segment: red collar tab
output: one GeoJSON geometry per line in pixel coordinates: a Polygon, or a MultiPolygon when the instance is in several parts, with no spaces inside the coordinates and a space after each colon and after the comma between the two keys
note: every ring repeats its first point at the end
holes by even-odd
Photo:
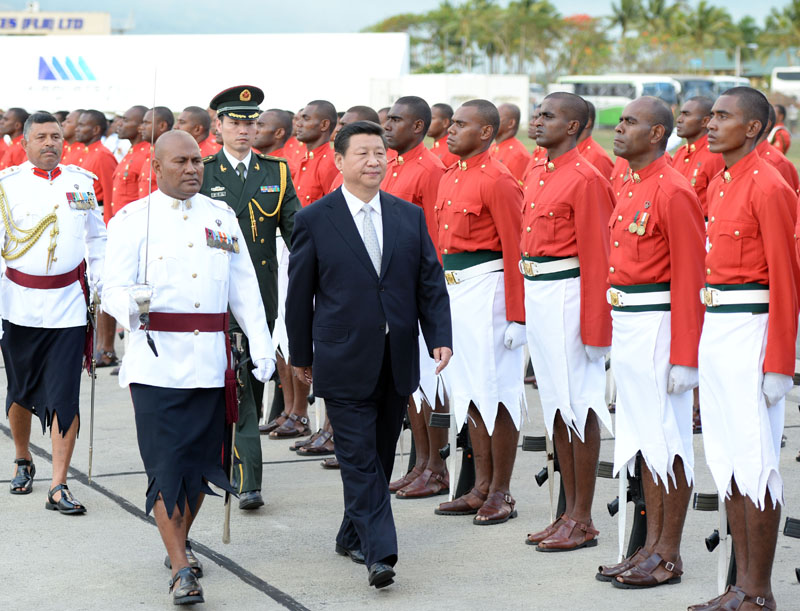
{"type": "Polygon", "coordinates": [[[34,175],[51,181],[53,180],[61,174],[61,168],[57,167],[49,172],[41,169],[37,167],[34,167],[33,170],[34,175]]]}

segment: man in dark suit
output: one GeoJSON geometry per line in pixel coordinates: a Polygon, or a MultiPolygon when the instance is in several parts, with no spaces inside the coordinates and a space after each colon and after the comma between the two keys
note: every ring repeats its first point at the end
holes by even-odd
{"type": "Polygon", "coordinates": [[[342,127],[334,142],[335,161],[344,178],[343,186],[296,214],[290,259],[286,322],[295,374],[311,383],[313,378],[315,395],[325,398],[327,411],[336,434],[335,452],[340,464],[344,491],[345,514],[336,541],[336,552],[369,567],[369,584],[379,589],[393,582],[397,543],[388,487],[396,445],[409,396],[419,385],[419,325],[440,373],[450,360],[452,341],[449,301],[440,264],[431,241],[422,209],[378,189],[386,171],[386,149],[382,129],[372,122],[360,121],[342,127]]]}
{"type": "MultiPolygon", "coordinates": [[[[201,194],[227,203],[235,212],[255,270],[269,328],[273,330],[278,308],[276,234],[278,228],[286,246],[290,247],[294,214],[300,208],[286,159],[251,152],[257,128],[255,122],[260,113],[258,106],[264,98],[263,92],[255,86],[239,86],[224,90],[211,100],[210,107],[217,112],[216,128],[223,138],[223,150],[203,159],[205,167],[201,194]]],[[[240,463],[235,470],[241,510],[253,510],[265,504],[261,494],[262,459],[258,420],[265,386],[251,376],[247,376],[236,431],[236,450],[240,463]]],[[[238,323],[231,316],[231,331],[240,331],[238,323]]],[[[306,433],[307,423],[298,423],[306,433]]]]}

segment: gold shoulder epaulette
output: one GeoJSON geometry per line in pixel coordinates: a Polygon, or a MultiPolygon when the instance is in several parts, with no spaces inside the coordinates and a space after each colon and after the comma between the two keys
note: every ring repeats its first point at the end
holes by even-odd
{"type": "Polygon", "coordinates": [[[214,154],[202,158],[204,159],[202,160],[204,164],[208,163],[216,158],[216,155],[214,154]]]}
{"type": "Polygon", "coordinates": [[[287,161],[287,159],[283,157],[274,156],[266,154],[261,153],[257,153],[257,157],[261,158],[261,159],[274,161],[285,162],[287,161]]]}
{"type": "Polygon", "coordinates": [[[65,166],[65,167],[74,172],[76,172],[88,177],[93,180],[97,180],[97,176],[90,171],[80,166],[72,164],[65,166]]]}

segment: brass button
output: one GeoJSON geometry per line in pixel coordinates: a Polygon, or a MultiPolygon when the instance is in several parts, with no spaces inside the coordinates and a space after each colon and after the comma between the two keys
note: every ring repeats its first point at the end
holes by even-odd
{"type": "Polygon", "coordinates": [[[443,251],[443,254],[447,254],[448,252],[447,248],[446,250],[445,248],[443,251]]]}
{"type": "Polygon", "coordinates": [[[163,256],[159,256],[158,258],[159,260],[163,260],[163,256]]]}
{"type": "Polygon", "coordinates": [[[540,186],[543,186],[544,185],[544,181],[542,180],[540,180],[539,183],[540,186]]]}
{"type": "Polygon", "coordinates": [[[711,273],[711,269],[709,268],[707,268],[706,273],[708,275],[712,274],[711,273]]]}
{"type": "Polygon", "coordinates": [[[58,203],[57,205],[56,203],[54,206],[54,209],[58,209],[59,207],[58,203]]]}
{"type": "Polygon", "coordinates": [[[266,260],[262,260],[261,265],[262,263],[262,266],[266,265],[267,261],[266,260]]]}
{"type": "Polygon", "coordinates": [[[200,303],[198,302],[197,301],[194,305],[195,308],[199,308],[200,307],[200,303]]]}
{"type": "Polygon", "coordinates": [[[620,214],[617,218],[618,221],[622,221],[623,220],[623,216],[621,215],[620,214]]]}
{"type": "Polygon", "coordinates": [[[264,237],[263,239],[262,237],[260,240],[260,243],[262,243],[262,245],[265,241],[264,237]]]}
{"type": "Polygon", "coordinates": [[[263,222],[264,221],[264,217],[262,216],[260,216],[259,219],[260,222],[263,222]]]}
{"type": "Polygon", "coordinates": [[[610,273],[614,273],[615,269],[613,266],[609,268],[610,273]]]}
{"type": "Polygon", "coordinates": [[[463,210],[463,213],[467,214],[465,213],[467,213],[467,209],[465,207],[463,210]]]}
{"type": "Polygon", "coordinates": [[[451,199],[450,201],[449,199],[447,202],[447,205],[451,205],[452,203],[451,199]]]}
{"type": "Polygon", "coordinates": [[[198,331],[197,329],[193,331],[194,335],[199,335],[199,329],[198,331]]]}
{"type": "Polygon", "coordinates": [[[397,177],[397,172],[394,172],[392,176],[395,177],[397,177]]]}
{"type": "Polygon", "coordinates": [[[454,182],[457,183],[459,182],[459,180],[457,177],[454,182]]]}
{"type": "Polygon", "coordinates": [[[628,197],[630,198],[634,195],[633,194],[630,190],[628,193],[628,197]]]}
{"type": "Polygon", "coordinates": [[[724,196],[724,192],[722,191],[720,191],[719,196],[722,197],[724,196]]]}
{"type": "Polygon", "coordinates": [[[526,251],[524,254],[525,257],[528,257],[529,255],[528,251],[527,253],[526,251]]]}
{"type": "Polygon", "coordinates": [[[193,243],[191,242],[189,242],[188,245],[189,248],[193,247],[193,243]]]}
{"type": "Polygon", "coordinates": [[[526,231],[529,232],[531,232],[531,228],[529,225],[527,228],[526,226],[526,231]]]}
{"type": "Polygon", "coordinates": [[[192,278],[197,278],[197,273],[192,273],[192,278]]]}
{"type": "Polygon", "coordinates": [[[531,205],[532,210],[535,206],[535,204],[533,201],[531,204],[531,205]]]}
{"type": "Polygon", "coordinates": [[[183,215],[183,219],[186,220],[188,219],[188,215],[183,215]]]}
{"type": "Polygon", "coordinates": [[[615,241],[614,244],[615,247],[619,247],[619,242],[617,241],[615,241]]]}
{"type": "Polygon", "coordinates": [[[740,231],[739,230],[735,230],[734,233],[735,236],[739,236],[740,235],[740,231]]]}
{"type": "Polygon", "coordinates": [[[552,217],[554,216],[554,212],[550,211],[552,212],[549,212],[549,216],[552,217]]]}
{"type": "Polygon", "coordinates": [[[715,218],[713,215],[710,220],[712,222],[716,221],[715,220],[715,218]]]}
{"type": "Polygon", "coordinates": [[[449,225],[447,224],[445,224],[444,227],[445,230],[449,229],[449,225]]]}
{"type": "Polygon", "coordinates": [[[712,245],[710,242],[708,245],[708,250],[711,250],[712,246],[712,245]]]}

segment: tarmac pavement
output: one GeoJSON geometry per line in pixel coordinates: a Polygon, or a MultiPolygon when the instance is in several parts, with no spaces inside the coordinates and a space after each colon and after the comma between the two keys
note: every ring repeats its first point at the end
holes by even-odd
{"type": "MultiPolygon", "coordinates": [[[[544,554],[523,543],[527,533],[545,526],[550,515],[547,486],[537,487],[533,477],[545,463],[544,453],[519,452],[511,488],[520,517],[500,526],[474,527],[471,517],[440,517],[432,511],[446,497],[418,500],[392,500],[400,547],[395,584],[379,591],[368,587],[366,569],[334,553],[334,540],[343,510],[339,473],[320,468],[320,459],[299,458],[287,449],[294,440],[271,440],[262,435],[265,507],[248,513],[232,508],[231,544],[222,544],[223,504],[221,498],[208,497],[190,535],[204,568],[205,605],[199,609],[426,610],[458,609],[463,611],[505,609],[677,610],[715,597],[717,555],[706,550],[703,539],[718,526],[717,512],[688,511],[682,549],[685,572],[682,583],[643,591],[620,590],[594,579],[598,565],[617,561],[617,524],[605,507],[617,494],[618,481],[598,478],[593,519],[601,533],[599,546],[570,553],[544,554]]],[[[84,373],[82,385],[82,427],[72,464],[69,487],[89,511],[85,516],[64,516],[43,509],[51,472],[49,439],[41,435],[35,420],[32,441],[37,474],[32,495],[14,497],[7,492],[15,457],[7,420],[0,421],[0,522],[0,610],[170,609],[172,604],[168,589],[169,571],[162,565],[165,553],[152,517],[143,514],[146,480],[138,451],[131,398],[107,369],[98,369],[92,485],[87,482],[90,380],[84,373]]],[[[794,460],[800,445],[799,392],[795,387],[786,408],[786,444],[780,463],[785,483],[785,516],[800,517],[800,464],[794,460]]],[[[800,541],[779,535],[772,587],[781,609],[799,609],[800,588],[793,570],[800,565],[800,541]]],[[[701,436],[695,434],[696,491],[712,493],[716,490],[705,462],[701,436]]],[[[522,434],[542,435],[544,430],[537,392],[528,386],[529,415],[522,434]]],[[[613,460],[613,439],[604,430],[600,460],[613,460]]],[[[628,504],[628,527],[632,519],[632,505],[628,504]]],[[[406,448],[410,447],[410,432],[406,430],[406,448]]],[[[398,457],[395,478],[402,468],[398,457]]]]}

